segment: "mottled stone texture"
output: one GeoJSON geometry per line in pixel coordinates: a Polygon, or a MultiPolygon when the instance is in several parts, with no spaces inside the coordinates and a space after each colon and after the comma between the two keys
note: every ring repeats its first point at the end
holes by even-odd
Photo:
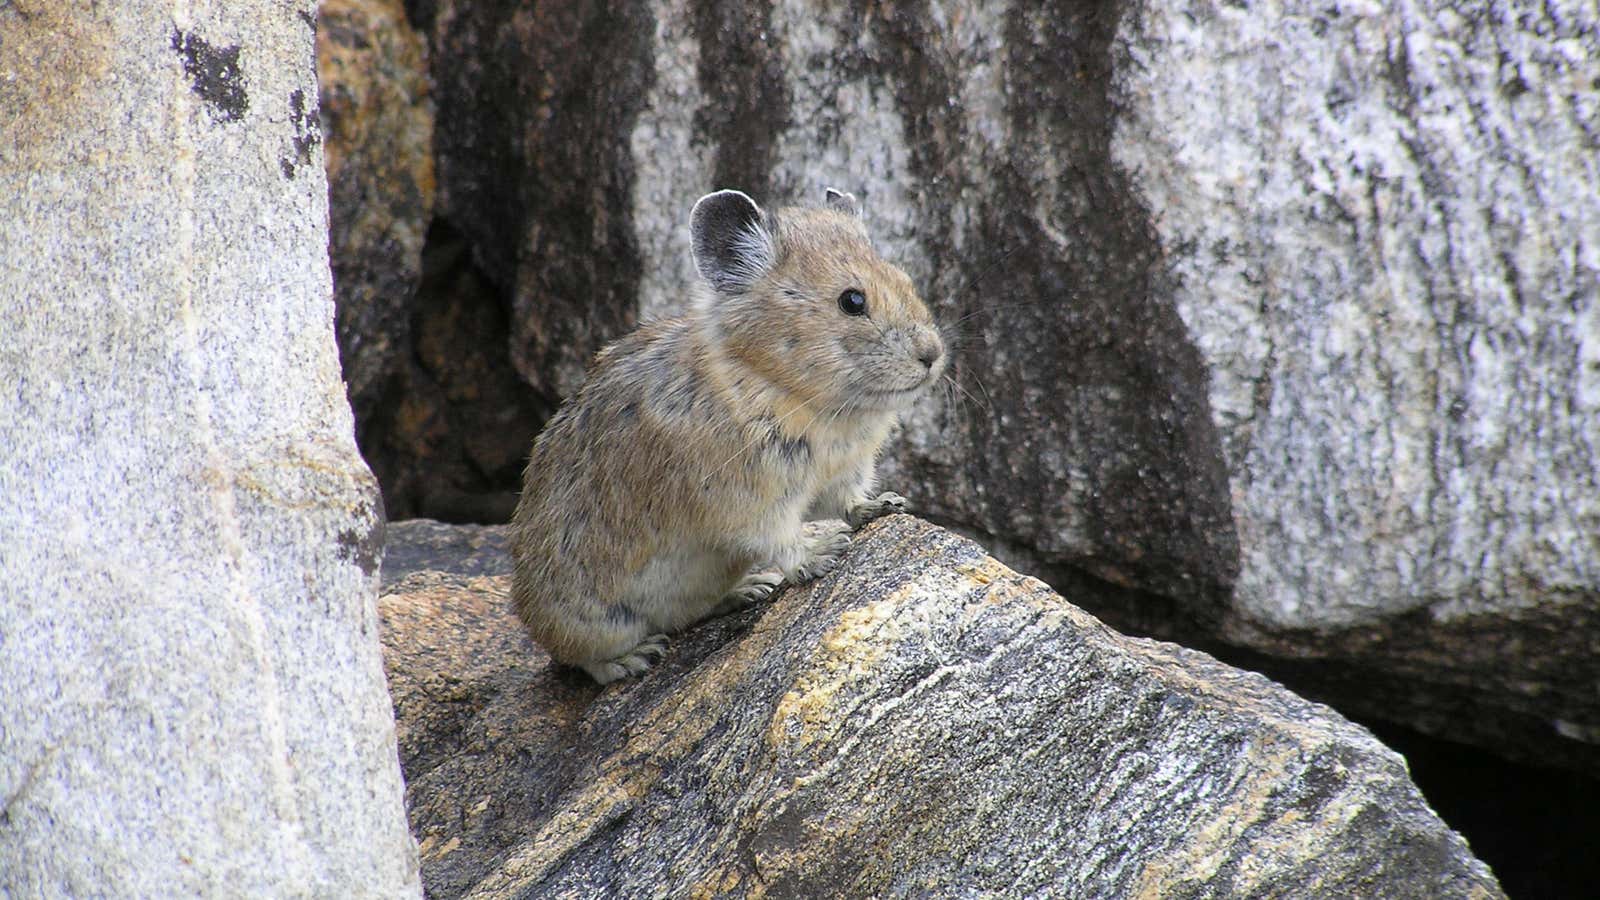
{"type": "Polygon", "coordinates": [[[445,1],[417,14],[430,26],[440,111],[436,144],[440,176],[439,213],[467,237],[473,259],[491,283],[511,297],[511,356],[519,373],[536,392],[553,401],[572,393],[595,350],[636,324],[640,258],[628,209],[636,179],[627,137],[650,80],[652,18],[644,3],[526,3],[519,0],[445,1]]]}
{"type": "Polygon", "coordinates": [[[472,525],[452,525],[426,519],[413,519],[390,524],[386,530],[387,540],[381,575],[381,586],[386,591],[410,572],[429,571],[461,576],[509,575],[512,569],[507,531],[503,527],[472,525]]]}
{"type": "Polygon", "coordinates": [[[1288,655],[1352,661],[1387,678],[1392,689],[1350,698],[1377,713],[1398,704],[1428,730],[1512,747],[1573,742],[1563,753],[1600,767],[1600,394],[1600,50],[1600,18],[1593,3],[1482,4],[1469,9],[1433,2],[1337,3],[1241,10],[1222,4],[1145,4],[1129,15],[1117,40],[1115,155],[1153,211],[1173,298],[1211,373],[1209,393],[1226,460],[1242,554],[1240,574],[1220,634],[1229,641],[1288,655]]]}
{"type": "Polygon", "coordinates": [[[153,0],[0,3],[0,349],[0,835],[0,895],[9,897],[308,896],[405,896],[419,893],[416,847],[406,829],[393,723],[379,653],[375,597],[382,533],[375,483],[356,452],[333,339],[324,181],[316,108],[311,4],[255,1],[210,5],[153,0]]]}
{"type": "Polygon", "coordinates": [[[1356,708],[1528,757],[1600,770],[1600,569],[1600,367],[1597,111],[1600,56],[1594,7],[1556,2],[1528,12],[1493,3],[1470,15],[1442,4],[999,3],[640,2],[578,5],[414,0],[408,9],[432,42],[440,106],[440,207],[510,311],[511,360],[546,405],[571,392],[590,353],[643,317],[675,310],[693,276],[683,222],[700,192],[733,185],[774,201],[815,200],[825,184],[857,191],[882,250],[909,270],[953,332],[956,348],[949,390],[918,408],[884,464],[885,479],[930,517],[985,538],[1062,586],[1093,578],[1114,621],[1288,661],[1282,672],[1356,708]]]}
{"type": "Polygon", "coordinates": [[[357,441],[380,481],[390,517],[424,515],[459,521],[507,519],[515,503],[510,487],[516,483],[533,437],[550,408],[519,379],[508,354],[509,304],[482,274],[447,218],[435,218],[435,116],[422,37],[409,24],[399,0],[328,0],[319,7],[318,53],[330,188],[332,257],[341,355],[350,400],[357,418],[357,441]]]}
{"type": "Polygon", "coordinates": [[[330,254],[333,270],[341,360],[349,397],[358,422],[367,422],[385,400],[384,391],[408,362],[425,235],[432,217],[435,182],[433,155],[434,117],[422,38],[408,25],[400,0],[324,0],[318,7],[317,60],[322,102],[320,116],[325,132],[330,214],[330,254]]]}
{"type": "MultiPolygon", "coordinates": [[[[897,515],[868,527],[836,574],[740,615],[708,623],[679,638],[659,669],[602,690],[580,673],[551,667],[509,612],[506,576],[391,571],[394,585],[380,602],[413,825],[422,843],[424,881],[432,897],[635,896],[830,896],[1501,897],[1493,875],[1427,807],[1407,777],[1403,762],[1362,729],[1262,678],[1178,647],[1117,635],[1037,582],[1003,567],[974,544],[909,517],[897,515]]],[[[430,525],[419,540],[429,555],[447,541],[430,525]]]]}

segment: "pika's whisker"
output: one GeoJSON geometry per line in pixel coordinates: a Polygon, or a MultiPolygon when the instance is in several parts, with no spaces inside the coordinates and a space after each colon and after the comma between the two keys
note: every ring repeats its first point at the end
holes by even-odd
{"type": "Polygon", "coordinates": [[[953,328],[958,328],[971,319],[981,314],[991,314],[1006,310],[1034,306],[1048,301],[1045,297],[1031,301],[1022,301],[1006,304],[1000,304],[981,307],[961,317],[946,327],[953,328]]]}
{"type": "Polygon", "coordinates": [[[824,429],[831,427],[834,421],[843,413],[846,408],[854,403],[854,399],[846,397],[840,404],[824,425],[824,429]]]}
{"type": "Polygon", "coordinates": [[[991,417],[994,413],[993,407],[991,402],[980,402],[978,398],[965,389],[958,381],[949,374],[945,374],[942,379],[973,402],[981,406],[991,417]]]}

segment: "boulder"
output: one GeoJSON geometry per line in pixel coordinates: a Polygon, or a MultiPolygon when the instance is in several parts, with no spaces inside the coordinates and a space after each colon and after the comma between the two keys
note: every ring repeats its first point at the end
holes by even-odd
{"type": "Polygon", "coordinates": [[[504,562],[481,531],[452,538],[435,526],[395,528],[392,559],[413,559],[441,569],[387,572],[391,586],[379,603],[413,828],[421,842],[424,882],[431,897],[1037,895],[1502,897],[1493,875],[1431,811],[1408,779],[1404,762],[1363,729],[1263,678],[1177,646],[1118,635],[1038,581],[1007,569],[972,542],[905,515],[869,525],[836,573],[751,610],[703,624],[678,637],[666,659],[647,675],[601,689],[580,672],[554,666],[528,639],[510,610],[504,562]]]}
{"type": "Polygon", "coordinates": [[[356,451],[333,337],[326,201],[313,56],[313,3],[252,0],[223,5],[154,0],[26,2],[0,4],[0,248],[0,417],[6,433],[0,444],[0,896],[417,896],[417,851],[406,825],[392,714],[381,665],[375,600],[383,525],[376,484],[356,451]]]}
{"type": "Polygon", "coordinates": [[[646,102],[654,24],[648,3],[551,4],[532,10],[517,0],[472,2],[414,2],[413,20],[428,32],[436,62],[433,74],[440,103],[436,147],[439,175],[438,213],[463,235],[473,262],[505,299],[510,315],[509,358],[526,384],[551,405],[574,390],[589,359],[601,345],[637,325],[640,260],[630,213],[634,188],[628,125],[646,102]]]}
{"type": "Polygon", "coordinates": [[[1367,673],[1368,688],[1340,698],[1352,707],[1405,718],[1425,730],[1600,771],[1600,443],[1600,204],[1574,200],[1600,195],[1595,142],[1600,123],[1600,21],[1594,7],[1559,3],[1533,12],[1497,3],[1470,14],[1441,2],[1407,2],[1376,7],[1345,2],[1265,14],[1218,4],[1191,18],[1180,4],[1146,6],[1119,31],[1113,156],[1149,208],[1170,297],[1206,364],[1210,414],[1218,429],[1240,550],[1238,576],[1216,634],[1230,643],[1367,673]]]}
{"type": "Polygon", "coordinates": [[[919,283],[956,344],[950,382],[912,415],[884,464],[884,480],[932,518],[973,535],[1060,587],[1091,584],[1097,613],[1128,627],[1248,655],[1344,706],[1524,758],[1600,771],[1600,475],[1600,217],[1593,154],[1600,23],[1579,4],[1469,16],[1437,2],[1268,6],[1170,0],[1135,4],[743,4],[663,0],[527,11],[512,1],[417,0],[412,19],[429,34],[440,101],[440,204],[511,311],[511,361],[547,405],[571,393],[593,351],[643,318],[679,309],[692,279],[684,217],[700,192],[735,185],[764,200],[814,202],[826,184],[858,192],[880,247],[919,283]]]}
{"type": "Polygon", "coordinates": [[[508,530],[502,527],[461,524],[453,525],[426,519],[411,519],[391,524],[388,528],[385,555],[381,569],[381,590],[387,592],[410,573],[426,571],[458,576],[482,576],[509,575],[512,567],[508,530]]]}

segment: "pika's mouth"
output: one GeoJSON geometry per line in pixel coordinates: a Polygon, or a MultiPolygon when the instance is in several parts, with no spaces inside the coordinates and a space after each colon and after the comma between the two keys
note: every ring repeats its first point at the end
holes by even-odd
{"type": "Polygon", "coordinates": [[[899,388],[872,387],[864,388],[863,393],[876,398],[887,400],[907,400],[927,390],[933,383],[933,379],[925,379],[911,385],[899,388]]]}

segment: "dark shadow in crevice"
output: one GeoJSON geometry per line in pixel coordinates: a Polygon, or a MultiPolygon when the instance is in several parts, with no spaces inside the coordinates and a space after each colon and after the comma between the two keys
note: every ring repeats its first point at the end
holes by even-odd
{"type": "Polygon", "coordinates": [[[1561,900],[1592,895],[1600,878],[1600,856],[1594,852],[1600,836],[1600,781],[1574,772],[1513,763],[1480,748],[1441,740],[1386,722],[1365,719],[1361,723],[1406,758],[1414,781],[1440,817],[1467,839],[1476,856],[1491,866],[1511,900],[1561,900]]]}
{"type": "Polygon", "coordinates": [[[509,306],[474,264],[467,243],[449,223],[437,218],[430,228],[423,252],[422,275],[411,317],[409,354],[386,382],[369,416],[356,424],[359,447],[379,480],[390,520],[424,517],[459,523],[497,523],[509,521],[531,443],[554,407],[519,378],[508,354],[509,306]]]}

